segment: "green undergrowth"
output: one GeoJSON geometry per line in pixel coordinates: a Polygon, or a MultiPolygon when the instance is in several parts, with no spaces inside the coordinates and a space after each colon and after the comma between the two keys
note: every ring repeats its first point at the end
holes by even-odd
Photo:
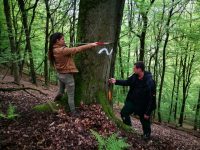
{"type": "Polygon", "coordinates": [[[64,107],[66,110],[69,110],[67,95],[65,94],[61,99],[55,102],[54,101],[50,101],[46,103],[37,105],[33,107],[33,111],[34,110],[41,112],[55,112],[59,110],[59,109],[64,107]]]}
{"type": "Polygon", "coordinates": [[[60,107],[58,103],[52,102],[48,102],[46,103],[37,105],[33,107],[33,110],[35,110],[39,112],[54,112],[58,111],[58,110],[60,107]]]}
{"type": "Polygon", "coordinates": [[[10,120],[16,119],[14,118],[19,117],[19,114],[16,113],[16,106],[14,106],[11,104],[9,104],[8,108],[6,113],[4,113],[0,112],[0,120],[2,118],[10,120]]]}
{"type": "Polygon", "coordinates": [[[96,139],[98,143],[98,150],[123,150],[128,148],[129,146],[130,148],[130,145],[126,143],[125,139],[123,138],[119,138],[117,134],[115,133],[114,133],[108,137],[104,137],[102,136],[97,132],[93,130],[90,130],[93,135],[96,139]]]}

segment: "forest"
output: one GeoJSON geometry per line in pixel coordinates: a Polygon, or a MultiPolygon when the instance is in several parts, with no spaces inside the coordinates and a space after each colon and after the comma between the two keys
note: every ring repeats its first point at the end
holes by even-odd
{"type": "Polygon", "coordinates": [[[1,0],[0,5],[0,102],[0,149],[115,149],[200,149],[200,21],[200,1],[196,0],[72,0],[1,0]],[[152,139],[148,141],[141,140],[140,136],[142,129],[137,116],[131,116],[133,127],[128,127],[121,121],[120,113],[128,92],[129,88],[109,84],[109,79],[113,78],[125,80],[133,74],[134,63],[142,60],[145,64],[145,70],[151,72],[156,83],[156,108],[152,115],[152,139]],[[48,57],[50,35],[56,32],[63,33],[67,47],[75,47],[95,42],[102,43],[91,50],[84,51],[73,56],[76,65],[79,71],[75,76],[75,104],[79,111],[79,116],[70,115],[66,94],[58,104],[54,101],[58,88],[58,79],[56,69],[50,65],[48,57]]]}

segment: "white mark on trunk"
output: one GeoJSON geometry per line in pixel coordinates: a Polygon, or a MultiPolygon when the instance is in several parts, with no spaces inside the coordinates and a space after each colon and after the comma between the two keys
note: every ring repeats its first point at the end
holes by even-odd
{"type": "Polygon", "coordinates": [[[100,54],[105,51],[108,56],[112,55],[113,50],[112,48],[110,52],[109,53],[107,48],[103,48],[99,50],[98,54],[100,54]]]}

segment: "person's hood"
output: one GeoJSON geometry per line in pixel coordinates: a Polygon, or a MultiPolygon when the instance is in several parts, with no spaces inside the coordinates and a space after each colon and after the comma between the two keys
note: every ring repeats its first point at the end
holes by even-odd
{"type": "Polygon", "coordinates": [[[152,77],[152,73],[147,71],[144,72],[144,77],[148,79],[151,79],[152,77]]]}

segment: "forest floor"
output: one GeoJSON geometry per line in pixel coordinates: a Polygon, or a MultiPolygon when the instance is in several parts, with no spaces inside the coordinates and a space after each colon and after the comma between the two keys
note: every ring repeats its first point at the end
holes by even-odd
{"type": "MultiPolygon", "coordinates": [[[[108,136],[116,132],[119,138],[125,138],[130,147],[127,149],[134,150],[141,150],[145,149],[154,150],[172,150],[176,149],[185,150],[200,150],[200,133],[196,131],[194,135],[193,132],[187,132],[175,129],[172,128],[164,124],[152,123],[152,136],[150,140],[144,141],[140,136],[142,133],[141,125],[138,119],[132,117],[134,128],[136,132],[132,133],[125,132],[115,126],[106,116],[98,104],[89,105],[82,105],[79,109],[79,115],[73,115],[61,109],[57,113],[49,112],[38,112],[32,109],[35,105],[52,101],[57,91],[57,86],[51,85],[48,89],[41,85],[35,86],[22,79],[21,84],[26,87],[36,88],[44,93],[32,90],[23,90],[11,92],[0,92],[0,111],[5,113],[10,103],[16,107],[16,111],[19,115],[15,120],[0,119],[0,149],[4,150],[9,149],[25,149],[58,150],[62,149],[77,150],[87,150],[98,149],[98,144],[91,132],[90,128],[104,136],[108,136]]],[[[0,88],[19,88],[19,86],[11,82],[13,79],[7,75],[4,81],[0,80],[0,88]]],[[[119,116],[119,108],[115,107],[116,115],[119,116]]],[[[1,74],[0,78],[2,78],[1,74]]]]}

